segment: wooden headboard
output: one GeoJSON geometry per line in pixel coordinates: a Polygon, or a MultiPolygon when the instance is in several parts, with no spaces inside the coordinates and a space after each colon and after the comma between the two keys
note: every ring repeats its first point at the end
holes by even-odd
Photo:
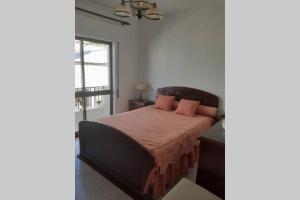
{"type": "Polygon", "coordinates": [[[175,99],[178,101],[183,98],[185,99],[194,100],[200,101],[202,105],[217,107],[218,107],[219,101],[218,97],[215,95],[207,92],[192,88],[184,87],[163,87],[165,88],[161,88],[157,89],[157,95],[162,95],[175,96],[175,99]]]}

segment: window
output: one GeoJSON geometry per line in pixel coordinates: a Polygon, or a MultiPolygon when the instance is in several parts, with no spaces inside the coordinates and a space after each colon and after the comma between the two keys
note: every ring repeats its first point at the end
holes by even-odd
{"type": "Polygon", "coordinates": [[[75,65],[75,113],[79,113],[83,115],[82,119],[87,120],[85,119],[93,120],[96,116],[107,115],[111,114],[113,109],[112,104],[112,83],[111,52],[112,45],[108,42],[100,41],[78,37],[76,37],[75,42],[74,67],[75,65]],[[93,111],[91,110],[97,110],[97,114],[93,111]]]}

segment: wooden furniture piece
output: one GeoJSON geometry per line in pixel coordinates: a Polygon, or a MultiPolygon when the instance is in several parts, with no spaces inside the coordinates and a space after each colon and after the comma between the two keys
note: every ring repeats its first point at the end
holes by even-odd
{"type": "MultiPolygon", "coordinates": [[[[152,155],[141,145],[121,131],[107,125],[101,123],[90,121],[81,121],[79,124],[80,153],[78,157],[111,181],[129,195],[135,199],[153,199],[151,190],[147,194],[143,194],[143,190],[149,173],[155,166],[155,162],[152,155]]],[[[166,95],[174,95],[177,101],[182,98],[201,101],[201,104],[205,105],[218,107],[218,96],[197,89],[182,87],[165,87],[157,90],[157,94],[166,95]]]]}
{"type": "Polygon", "coordinates": [[[150,105],[154,104],[153,103],[153,101],[145,100],[139,101],[141,100],[135,99],[131,100],[129,100],[129,110],[133,110],[136,109],[150,105]]]}
{"type": "Polygon", "coordinates": [[[196,183],[210,191],[223,199],[225,198],[225,131],[222,126],[222,120],[219,120],[214,126],[203,133],[199,139],[200,141],[200,150],[196,183]]]}
{"type": "Polygon", "coordinates": [[[202,187],[189,180],[185,178],[184,178],[182,179],[166,194],[162,200],[185,200],[183,199],[190,200],[220,200],[222,199],[202,187]]]}

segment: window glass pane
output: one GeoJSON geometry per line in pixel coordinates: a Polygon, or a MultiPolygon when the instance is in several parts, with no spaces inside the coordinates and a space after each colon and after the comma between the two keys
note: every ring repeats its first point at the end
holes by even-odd
{"type": "Polygon", "coordinates": [[[81,69],[81,65],[79,64],[75,64],[75,91],[78,91],[82,89],[82,78],[81,69]]]}
{"type": "Polygon", "coordinates": [[[81,111],[76,111],[75,114],[75,131],[79,131],[79,128],[78,123],[83,120],[83,110],[79,110],[81,111]]]}
{"type": "Polygon", "coordinates": [[[107,64],[109,60],[108,58],[109,50],[109,45],[85,41],[83,42],[84,54],[84,62],[91,63],[95,63],[108,65],[107,64]]]}
{"type": "Polygon", "coordinates": [[[83,101],[82,97],[75,97],[75,112],[78,112],[83,110],[83,101]]]}
{"type": "Polygon", "coordinates": [[[79,62],[81,61],[80,56],[80,41],[79,40],[75,40],[75,50],[74,57],[74,61],[79,62]]]}
{"type": "Polygon", "coordinates": [[[93,91],[106,90],[110,89],[109,84],[109,71],[108,66],[89,65],[85,65],[85,86],[88,92],[89,91],[93,91]]]}
{"type": "Polygon", "coordinates": [[[93,92],[103,90],[110,90],[110,62],[110,45],[80,40],[75,40],[74,66],[75,70],[75,92],[83,92],[81,93],[76,93],[75,102],[75,128],[78,132],[78,122],[85,119],[90,120],[94,120],[102,116],[106,116],[110,115],[111,105],[111,95],[98,95],[94,96],[84,97],[86,93],[83,91],[89,92],[93,92]],[[81,44],[83,44],[83,48],[84,52],[83,55],[83,59],[81,56],[81,44]],[[84,71],[84,80],[82,77],[82,67],[84,71]],[[86,107],[83,106],[83,100],[85,103],[86,107]],[[85,89],[82,85],[85,84],[85,89]]]}
{"type": "Polygon", "coordinates": [[[110,95],[100,95],[98,96],[94,96],[88,97],[86,98],[87,110],[87,120],[95,120],[103,116],[109,116],[110,114],[110,95]]]}

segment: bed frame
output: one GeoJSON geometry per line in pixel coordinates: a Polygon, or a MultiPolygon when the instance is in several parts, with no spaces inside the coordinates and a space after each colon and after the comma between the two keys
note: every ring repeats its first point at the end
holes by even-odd
{"type": "MultiPolygon", "coordinates": [[[[88,121],[80,121],[79,126],[80,153],[78,157],[90,166],[108,179],[134,199],[139,200],[149,200],[153,199],[151,190],[147,194],[143,194],[143,189],[148,175],[150,171],[154,166],[154,160],[150,153],[141,145],[122,132],[114,128],[98,122],[88,121]]],[[[184,87],[166,87],[157,89],[157,95],[166,95],[175,96],[176,101],[182,99],[182,98],[201,101],[202,106],[203,105],[218,107],[218,103],[219,101],[217,96],[200,90],[184,87]]]]}

